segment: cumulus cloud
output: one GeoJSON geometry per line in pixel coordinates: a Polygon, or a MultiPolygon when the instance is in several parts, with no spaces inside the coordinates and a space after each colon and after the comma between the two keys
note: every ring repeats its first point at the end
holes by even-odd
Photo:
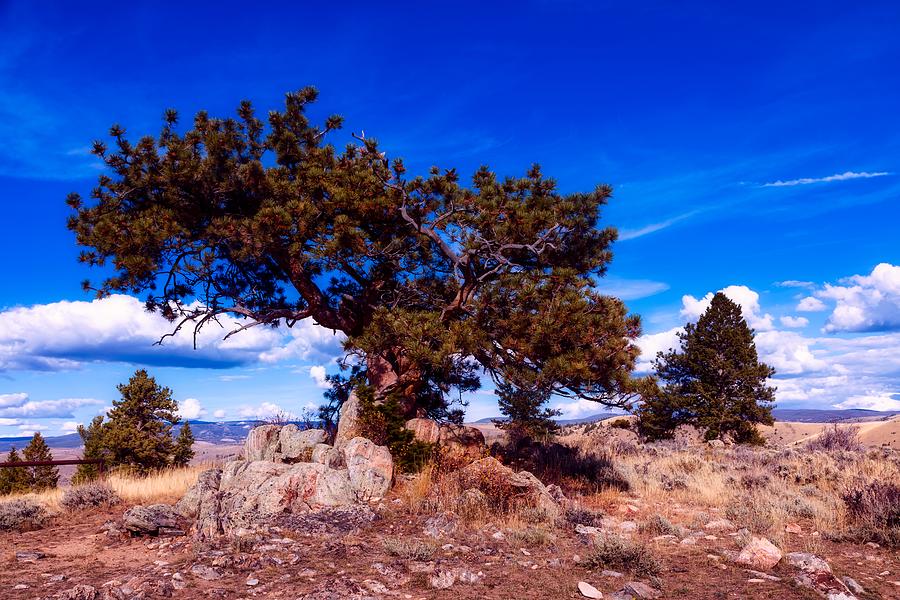
{"type": "Polygon", "coordinates": [[[6,394],[5,399],[7,403],[0,406],[0,417],[15,418],[73,418],[73,410],[86,406],[104,404],[100,400],[89,398],[68,398],[53,400],[30,400],[28,394],[6,394]],[[14,403],[9,399],[16,398],[14,403]]]}
{"type": "Polygon", "coordinates": [[[819,183],[823,183],[849,180],[856,179],[864,179],[880,177],[891,175],[891,172],[860,172],[846,171],[846,172],[818,178],[801,178],[789,180],[779,180],[772,182],[762,184],[761,187],[789,187],[819,183]]]}
{"type": "MultiPolygon", "coordinates": [[[[228,330],[212,324],[204,328],[198,337],[198,349],[194,350],[192,332],[187,327],[174,337],[167,338],[161,347],[153,344],[173,328],[161,315],[147,312],[139,299],[125,295],[113,295],[106,298],[91,301],[61,302],[8,309],[0,313],[0,372],[12,370],[56,370],[78,368],[82,363],[94,361],[125,362],[147,365],[218,368],[226,368],[259,361],[270,362],[294,358],[306,358],[317,353],[335,354],[340,351],[340,337],[308,320],[301,321],[291,329],[259,327],[244,331],[224,341],[224,335],[228,330]]],[[[234,324],[223,320],[223,328],[234,324]]]]}
{"type": "Polygon", "coordinates": [[[827,310],[827,306],[820,300],[814,297],[810,296],[802,299],[797,305],[796,310],[802,312],[819,312],[827,310]]]}
{"type": "Polygon", "coordinates": [[[815,356],[810,347],[810,340],[795,332],[774,330],[758,333],[755,338],[757,349],[763,361],[775,368],[777,373],[784,375],[793,375],[818,371],[825,368],[828,364],[815,356]]]}
{"type": "Polygon", "coordinates": [[[61,425],[60,430],[62,434],[67,434],[76,433],[80,423],[76,421],[66,421],[61,425]]]}
{"type": "Polygon", "coordinates": [[[24,423],[19,426],[19,431],[24,435],[33,435],[34,433],[48,429],[48,426],[44,424],[34,423],[24,423]]]}
{"type": "MultiPolygon", "coordinates": [[[[769,314],[762,314],[759,302],[759,294],[746,286],[740,285],[732,285],[718,290],[741,307],[743,316],[751,327],[759,331],[773,329],[773,317],[769,314]]],[[[690,295],[683,296],[682,303],[681,315],[692,321],[700,317],[709,306],[714,296],[714,292],[709,292],[702,298],[698,299],[690,295]]]]}
{"type": "Polygon", "coordinates": [[[222,409],[217,409],[212,413],[213,417],[217,419],[221,419],[225,417],[226,415],[226,411],[222,409]]]}
{"type": "Polygon", "coordinates": [[[642,335],[636,343],[641,351],[641,354],[636,365],[636,371],[640,373],[645,373],[652,370],[652,364],[659,352],[665,353],[672,349],[679,347],[680,343],[678,336],[683,331],[683,327],[676,327],[669,330],[653,334],[642,335]]]}
{"type": "Polygon", "coordinates": [[[869,393],[850,397],[845,401],[835,405],[836,408],[845,409],[851,408],[884,411],[891,411],[900,410],[900,394],[894,394],[884,391],[873,391],[869,393]]]}
{"type": "Polygon", "coordinates": [[[243,406],[238,409],[238,415],[242,418],[248,419],[263,420],[269,419],[275,417],[286,416],[288,419],[293,417],[278,405],[271,402],[264,402],[255,406],[243,406]]]}
{"type": "Polygon", "coordinates": [[[187,398],[178,402],[178,409],[177,414],[181,419],[190,420],[197,419],[206,413],[199,400],[195,398],[187,398]]]}
{"type": "Polygon", "coordinates": [[[0,426],[16,426],[21,424],[21,420],[12,418],[0,418],[0,426]]]}
{"type": "Polygon", "coordinates": [[[324,366],[316,365],[309,368],[309,374],[318,387],[324,389],[330,389],[331,385],[326,378],[326,370],[324,366]]]}
{"type": "Polygon", "coordinates": [[[900,266],[882,263],[875,267],[869,275],[856,275],[845,280],[846,285],[825,285],[823,290],[816,292],[816,297],[835,301],[835,306],[825,325],[825,332],[861,332],[890,331],[900,329],[900,266]]]}
{"type": "Polygon", "coordinates": [[[784,326],[790,328],[801,328],[806,327],[809,323],[808,319],[804,317],[786,316],[781,316],[778,321],[784,326]]]}

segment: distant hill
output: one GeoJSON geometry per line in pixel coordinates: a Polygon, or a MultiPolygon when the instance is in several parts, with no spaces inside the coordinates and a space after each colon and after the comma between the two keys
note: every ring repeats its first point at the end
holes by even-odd
{"type": "Polygon", "coordinates": [[[773,415],[777,421],[787,422],[820,423],[879,420],[888,418],[894,415],[900,414],[900,411],[878,411],[863,409],[848,409],[844,410],[834,409],[777,409],[773,409],[773,415]]]}
{"type": "MultiPolygon", "coordinates": [[[[595,422],[622,415],[618,413],[604,412],[577,419],[554,419],[557,424],[562,425],[566,425],[595,422]]],[[[489,417],[472,422],[475,424],[489,424],[495,421],[506,421],[507,419],[503,417],[489,417]]]]}

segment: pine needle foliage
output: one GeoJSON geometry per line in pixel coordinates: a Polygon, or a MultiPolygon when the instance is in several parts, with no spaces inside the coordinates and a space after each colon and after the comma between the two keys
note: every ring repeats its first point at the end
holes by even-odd
{"type": "Polygon", "coordinates": [[[718,292],[696,324],[688,323],[679,335],[681,347],[658,355],[655,363],[656,377],[644,381],[643,400],[639,410],[638,430],[645,438],[654,439],[671,437],[678,426],[685,423],[703,429],[707,440],[729,436],[737,443],[762,443],[756,424],[773,424],[772,410],[775,389],[765,383],[775,372],[773,368],[759,361],[752,330],[742,316],[740,306],[718,292]]]}

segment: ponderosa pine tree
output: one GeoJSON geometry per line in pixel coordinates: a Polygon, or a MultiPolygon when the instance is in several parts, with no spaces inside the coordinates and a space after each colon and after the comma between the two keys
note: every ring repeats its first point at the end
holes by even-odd
{"type": "MultiPolygon", "coordinates": [[[[29,484],[32,491],[40,491],[57,487],[59,476],[57,467],[52,465],[42,466],[27,467],[29,484]]],[[[49,447],[40,432],[35,432],[33,438],[25,448],[23,452],[24,460],[28,462],[39,461],[53,461],[53,456],[49,447]]]]}
{"type": "Polygon", "coordinates": [[[172,459],[172,466],[184,467],[188,465],[194,456],[193,446],[195,439],[189,424],[186,420],[182,425],[177,437],[176,437],[172,459]]]}
{"type": "Polygon", "coordinates": [[[494,420],[495,425],[500,429],[505,430],[510,441],[513,445],[526,438],[538,441],[545,441],[558,431],[558,426],[553,419],[561,414],[561,411],[544,407],[550,396],[549,391],[540,389],[514,386],[501,381],[496,388],[500,412],[507,418],[503,420],[494,420]]]}
{"type": "MultiPolygon", "coordinates": [[[[29,491],[29,475],[27,469],[23,467],[6,467],[0,469],[0,495],[25,492],[29,491]]],[[[12,446],[4,462],[16,463],[23,461],[15,447],[12,446]]]]}
{"type": "MultiPolygon", "coordinates": [[[[94,417],[87,427],[81,424],[77,426],[77,431],[82,441],[82,458],[87,460],[108,459],[108,455],[104,450],[102,435],[104,422],[103,416],[99,415],[94,417]]],[[[94,480],[99,476],[99,467],[95,464],[79,464],[73,479],[73,483],[82,483],[94,480]]]]}
{"type": "Polygon", "coordinates": [[[657,379],[646,380],[639,411],[638,428],[642,435],[651,439],[670,438],[676,427],[683,424],[693,425],[703,430],[708,441],[729,435],[737,443],[758,443],[762,441],[755,424],[773,424],[772,410],[775,389],[765,383],[775,372],[773,368],[759,361],[752,330],[742,316],[740,306],[718,292],[696,324],[688,323],[679,335],[681,348],[658,354],[655,365],[657,379]]]}
{"type": "Polygon", "coordinates": [[[169,388],[160,386],[153,377],[149,376],[146,370],[140,369],[135,372],[127,383],[116,386],[122,398],[113,401],[113,407],[108,413],[108,421],[104,423],[101,430],[102,446],[108,457],[110,466],[128,466],[141,471],[163,468],[170,465],[175,451],[175,444],[171,432],[173,426],[179,422],[176,412],[178,408],[169,388]]]}
{"type": "Polygon", "coordinates": [[[130,142],[121,126],[111,128],[114,149],[96,141],[93,151],[108,167],[87,203],[74,193],[67,200],[75,212],[68,225],[84,249],[80,260],[90,266],[108,266],[115,272],[95,288],[99,296],[120,292],[147,294],[147,308],[196,333],[210,322],[229,316],[241,319],[233,332],[260,325],[292,325],[307,318],[346,336],[345,349],[361,358],[365,379],[380,399],[393,394],[405,416],[427,414],[441,419],[460,415],[448,408],[451,392],[475,390],[484,371],[496,380],[615,405],[626,405],[640,324],[619,299],[601,294],[596,287],[611,260],[615,229],[598,227],[600,211],[612,192],[605,184],[587,193],[561,194],[535,165],[525,177],[500,179],[485,167],[474,173],[471,187],[463,186],[456,171],[433,168],[426,177],[409,177],[402,160],[390,160],[371,138],[360,135],[340,153],[324,139],[343,124],[339,116],[328,117],[321,127],[311,124],[305,113],[318,96],[314,88],[287,94],[284,111],[270,111],[267,125],[256,117],[250,102],[241,103],[236,118],[218,119],[200,111],[188,131],[179,131],[176,111],[167,110],[161,134],[130,142]]]}

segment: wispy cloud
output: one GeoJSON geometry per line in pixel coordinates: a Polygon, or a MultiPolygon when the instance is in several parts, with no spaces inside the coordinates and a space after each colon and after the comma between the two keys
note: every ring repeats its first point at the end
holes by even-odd
{"type": "Polygon", "coordinates": [[[779,180],[762,184],[760,187],[789,187],[802,185],[859,179],[864,179],[888,176],[893,173],[887,172],[860,172],[846,171],[846,172],[818,178],[803,178],[788,180],[779,180]]]}
{"type": "Polygon", "coordinates": [[[597,290],[604,294],[617,297],[623,300],[632,300],[651,296],[668,290],[670,286],[663,282],[640,279],[621,279],[611,277],[598,281],[597,290]]]}
{"type": "Polygon", "coordinates": [[[651,224],[635,229],[623,229],[619,230],[618,241],[624,241],[641,237],[661,230],[667,228],[680,221],[690,217],[700,211],[695,211],[690,212],[679,215],[666,220],[651,224]]]}

